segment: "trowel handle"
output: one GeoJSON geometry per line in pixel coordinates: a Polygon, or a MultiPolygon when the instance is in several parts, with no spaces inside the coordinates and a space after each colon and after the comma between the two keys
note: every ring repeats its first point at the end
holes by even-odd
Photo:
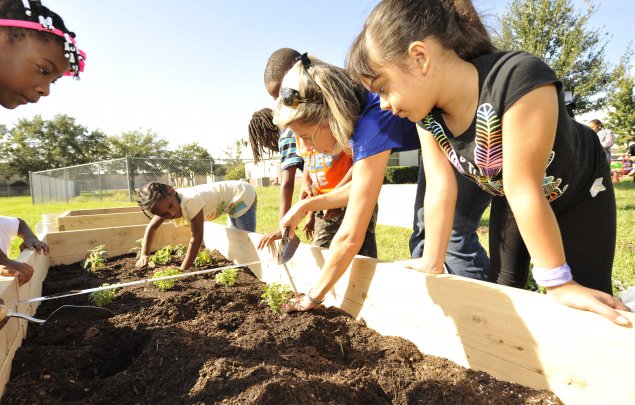
{"type": "Polygon", "coordinates": [[[8,313],[8,307],[4,305],[0,304],[0,322],[4,320],[7,317],[8,313]]]}

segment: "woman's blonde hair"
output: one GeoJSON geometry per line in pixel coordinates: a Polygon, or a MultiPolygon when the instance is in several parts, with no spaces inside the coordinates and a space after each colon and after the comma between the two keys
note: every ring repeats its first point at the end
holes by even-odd
{"type": "Polygon", "coordinates": [[[311,56],[310,65],[305,66],[301,59],[293,66],[282,81],[282,88],[289,87],[298,91],[302,97],[310,101],[304,102],[293,108],[285,106],[280,99],[274,112],[274,120],[279,127],[283,129],[296,122],[306,125],[322,125],[327,122],[337,144],[337,148],[331,153],[336,154],[343,150],[350,155],[351,151],[349,141],[363,107],[366,96],[366,89],[351,77],[345,69],[331,65],[311,56]]]}

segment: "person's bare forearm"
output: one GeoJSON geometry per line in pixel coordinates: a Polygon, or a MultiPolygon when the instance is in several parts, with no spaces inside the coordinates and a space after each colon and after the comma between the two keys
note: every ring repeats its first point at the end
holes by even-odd
{"type": "Polygon", "coordinates": [[[1,250],[0,251],[0,265],[7,265],[10,261],[10,260],[7,254],[1,250]]]}
{"type": "Polygon", "coordinates": [[[284,170],[281,174],[280,203],[279,212],[279,220],[287,213],[290,208],[292,204],[293,195],[295,184],[295,173],[296,169],[294,167],[284,170]]]}
{"type": "Polygon", "coordinates": [[[192,236],[189,243],[187,252],[183,261],[181,265],[181,270],[184,271],[190,268],[193,264],[199,251],[202,244],[202,237],[192,236]]]}
{"type": "Polygon", "coordinates": [[[298,204],[302,204],[303,211],[318,211],[346,207],[348,203],[350,194],[351,183],[349,182],[341,187],[334,189],[329,193],[316,196],[299,202],[298,204]]]}
{"type": "Polygon", "coordinates": [[[19,218],[18,217],[19,222],[18,235],[19,236],[24,240],[31,239],[38,239],[36,235],[33,232],[28,225],[23,219],[19,218]]]}
{"type": "Polygon", "coordinates": [[[140,254],[147,256],[150,254],[152,243],[154,239],[155,234],[157,230],[163,222],[164,220],[158,216],[154,216],[146,228],[144,235],[142,246],[140,254]]]}
{"type": "Polygon", "coordinates": [[[353,170],[353,166],[351,166],[347,172],[346,174],[334,188],[340,188],[347,184],[351,181],[352,177],[353,170]]]}

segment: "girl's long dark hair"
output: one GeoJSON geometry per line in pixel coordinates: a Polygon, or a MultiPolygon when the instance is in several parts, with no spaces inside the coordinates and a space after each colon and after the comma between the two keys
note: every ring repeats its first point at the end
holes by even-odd
{"type": "Polygon", "coordinates": [[[364,28],[352,45],[347,59],[348,67],[354,77],[374,79],[376,67],[386,62],[399,63],[404,59],[410,44],[415,41],[433,37],[440,41],[446,48],[453,49],[461,58],[468,60],[485,54],[497,52],[479,16],[470,0],[384,0],[376,6],[367,19],[364,28]]]}

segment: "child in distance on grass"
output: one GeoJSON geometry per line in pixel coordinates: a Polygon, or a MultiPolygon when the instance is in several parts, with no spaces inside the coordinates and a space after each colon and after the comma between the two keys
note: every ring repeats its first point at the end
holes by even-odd
{"type": "Polygon", "coordinates": [[[182,218],[181,223],[189,223],[192,231],[192,237],[189,243],[186,255],[180,267],[181,272],[191,267],[198,253],[203,241],[203,221],[210,221],[224,214],[228,214],[228,225],[251,232],[256,230],[256,191],[249,183],[242,181],[224,181],[214,183],[185,188],[175,189],[169,185],[157,182],[151,182],[143,186],[138,192],[138,203],[144,212],[148,211],[154,215],[146,229],[141,250],[141,255],[136,264],[137,269],[147,265],[152,242],[156,231],[165,220],[182,218]]]}

